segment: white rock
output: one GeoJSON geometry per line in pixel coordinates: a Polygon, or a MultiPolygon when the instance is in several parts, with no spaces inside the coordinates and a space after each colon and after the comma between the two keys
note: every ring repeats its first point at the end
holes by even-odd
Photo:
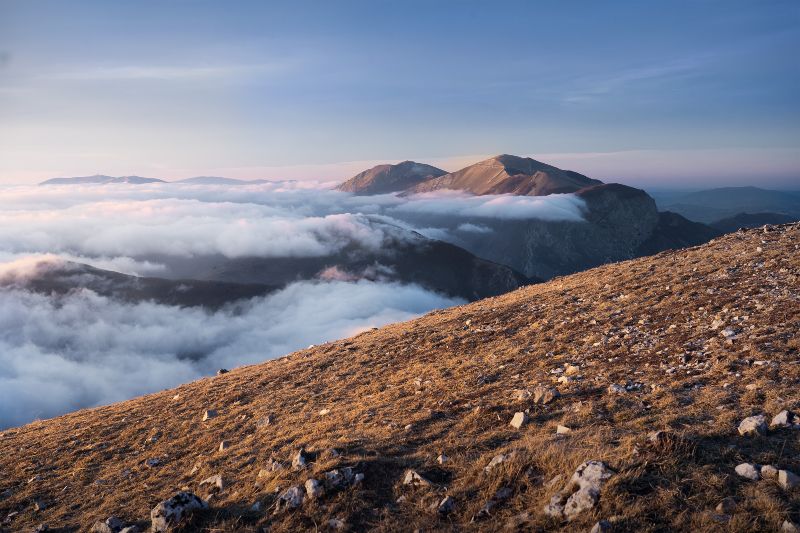
{"type": "Polygon", "coordinates": [[[304,489],[298,486],[293,486],[288,489],[279,497],[278,504],[279,507],[283,507],[289,509],[294,509],[300,507],[303,503],[305,496],[304,489]]]}
{"type": "Polygon", "coordinates": [[[484,469],[487,473],[494,469],[497,466],[507,461],[512,458],[514,452],[507,454],[499,454],[493,457],[484,469]]]}
{"type": "Polygon", "coordinates": [[[534,403],[541,404],[546,404],[550,403],[556,399],[561,396],[558,390],[549,387],[539,386],[534,389],[533,398],[534,403]]]}
{"type": "Polygon", "coordinates": [[[205,410],[202,421],[206,421],[213,418],[217,416],[217,411],[213,409],[205,410]]]}
{"type": "Polygon", "coordinates": [[[301,448],[295,455],[292,460],[292,467],[296,470],[301,470],[307,466],[307,458],[305,454],[305,450],[301,448]]]}
{"type": "Polygon", "coordinates": [[[608,520],[601,520],[594,525],[590,531],[590,533],[609,533],[613,530],[612,525],[608,520]]]}
{"type": "Polygon", "coordinates": [[[317,499],[321,497],[325,494],[325,490],[322,484],[317,480],[312,478],[305,481],[305,490],[307,494],[310,499],[317,499]]]}
{"type": "Polygon", "coordinates": [[[756,481],[760,479],[760,474],[759,470],[757,466],[751,463],[743,463],[735,466],[735,472],[741,477],[752,480],[756,481]]]}
{"type": "Polygon", "coordinates": [[[440,464],[445,464],[450,459],[444,454],[440,454],[437,458],[437,462],[440,464]]]}
{"type": "Polygon", "coordinates": [[[414,470],[407,470],[405,474],[403,483],[404,485],[419,486],[430,486],[433,484],[429,480],[414,470]]]}
{"type": "Polygon", "coordinates": [[[566,434],[571,433],[572,429],[566,426],[560,425],[558,425],[556,431],[557,434],[566,434]]]}
{"type": "Polygon", "coordinates": [[[329,519],[327,524],[329,529],[337,530],[341,530],[345,528],[345,522],[339,519],[333,518],[334,519],[329,519]]]}
{"type": "Polygon", "coordinates": [[[800,476],[799,476],[792,472],[787,470],[779,470],[778,475],[778,484],[785,490],[790,490],[800,486],[800,476]]]}
{"type": "Polygon", "coordinates": [[[524,401],[530,398],[531,397],[531,393],[529,390],[525,389],[518,389],[514,391],[513,390],[513,395],[516,400],[519,401],[524,401]]]}
{"type": "Polygon", "coordinates": [[[778,474],[778,469],[772,465],[765,465],[760,467],[760,473],[763,479],[773,479],[777,478],[778,474]]]}
{"type": "Polygon", "coordinates": [[[320,410],[319,413],[320,416],[324,416],[330,413],[330,409],[326,408],[324,408],[320,410]]]}
{"type": "Polygon", "coordinates": [[[510,425],[516,429],[519,429],[528,422],[528,417],[526,413],[522,412],[517,412],[513,417],[510,423],[510,425]]]}
{"type": "Polygon", "coordinates": [[[199,484],[200,487],[203,487],[205,485],[209,485],[212,489],[222,491],[224,488],[224,483],[221,475],[217,474],[203,480],[199,484]]]}
{"type": "Polygon", "coordinates": [[[577,515],[594,507],[599,499],[599,491],[591,488],[582,488],[574,493],[568,498],[563,511],[564,515],[569,522],[578,516],[577,515]]]}
{"type": "Polygon", "coordinates": [[[151,510],[150,517],[152,525],[150,530],[155,533],[160,533],[169,531],[196,510],[206,509],[208,506],[206,502],[190,492],[179,492],[173,497],[163,501],[151,510]]]}
{"type": "Polygon", "coordinates": [[[738,430],[739,434],[744,436],[749,435],[765,435],[767,432],[766,416],[762,415],[758,415],[754,416],[751,416],[744,419],[739,423],[738,430]]]}
{"type": "Polygon", "coordinates": [[[581,368],[577,365],[575,365],[567,363],[564,368],[564,371],[567,376],[575,375],[579,373],[581,368]]]}
{"type": "Polygon", "coordinates": [[[787,410],[783,410],[774,417],[770,423],[770,428],[777,428],[800,427],[800,421],[797,416],[793,413],[787,410]]]}
{"type": "Polygon", "coordinates": [[[221,441],[218,449],[220,450],[218,451],[223,451],[227,450],[230,446],[230,444],[227,440],[222,440],[224,441],[221,441]]]}
{"type": "Polygon", "coordinates": [[[610,384],[607,390],[609,394],[623,394],[627,392],[626,388],[624,386],[617,384],[610,384]]]}
{"type": "Polygon", "coordinates": [[[788,520],[783,521],[781,529],[782,533],[800,533],[800,526],[788,520]]]}

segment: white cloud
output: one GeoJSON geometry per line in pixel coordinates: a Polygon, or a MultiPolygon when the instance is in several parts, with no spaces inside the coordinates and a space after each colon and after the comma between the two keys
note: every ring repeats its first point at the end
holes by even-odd
{"type": "Polygon", "coordinates": [[[538,197],[506,195],[495,195],[473,196],[457,191],[438,191],[411,196],[408,201],[388,209],[388,213],[419,213],[482,218],[511,219],[526,219],[582,221],[585,202],[580,198],[572,194],[556,194],[538,197]]]}
{"type": "Polygon", "coordinates": [[[180,308],[149,303],[126,304],[104,298],[86,290],[55,298],[14,289],[0,291],[0,428],[56,415],[79,408],[107,403],[174,386],[212,373],[219,367],[229,368],[270,359],[312,344],[348,336],[369,328],[408,319],[433,309],[462,303],[415,286],[363,281],[352,283],[339,281],[295,283],[276,293],[212,313],[196,308],[180,308]]]}

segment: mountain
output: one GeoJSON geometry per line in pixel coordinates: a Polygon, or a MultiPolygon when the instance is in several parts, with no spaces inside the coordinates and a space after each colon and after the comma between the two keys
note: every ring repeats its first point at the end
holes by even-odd
{"type": "Polygon", "coordinates": [[[405,161],[398,164],[384,164],[373,167],[360,173],[336,187],[340,191],[353,193],[357,195],[369,195],[399,192],[447,173],[442,170],[433,166],[409,161],[405,161]]]}
{"type": "Polygon", "coordinates": [[[712,222],[710,226],[722,232],[727,233],[735,231],[741,228],[753,228],[765,225],[783,224],[794,222],[800,220],[800,214],[795,216],[776,213],[740,213],[734,216],[712,222]]]}
{"type": "Polygon", "coordinates": [[[230,258],[219,256],[193,257],[189,260],[164,256],[150,256],[139,258],[167,265],[171,276],[210,281],[283,286],[294,281],[320,279],[333,279],[350,280],[365,279],[418,284],[430,290],[471,301],[504,293],[541,280],[524,275],[507,266],[480,258],[453,244],[426,238],[417,233],[375,220],[368,222],[383,231],[386,238],[378,250],[353,242],[336,254],[314,257],[252,257],[230,258]]]}
{"type": "Polygon", "coordinates": [[[3,431],[0,441],[0,516],[7,531],[21,531],[44,523],[67,531],[88,530],[94,522],[113,516],[146,530],[153,508],[183,489],[205,500],[184,525],[191,531],[302,531],[322,529],[357,531],[588,531],[600,520],[614,531],[779,531],[785,521],[798,523],[798,496],[791,473],[800,473],[800,431],[791,412],[800,409],[797,330],[800,325],[800,224],[726,235],[702,246],[609,265],[376,330],[118,404],[81,411],[3,431]],[[764,415],[762,436],[740,435],[739,425],[752,415],[764,415]],[[758,481],[744,478],[749,463],[758,481]],[[753,464],[785,471],[768,479],[768,469],[753,464]]]}
{"type": "Polygon", "coordinates": [[[444,238],[480,257],[509,266],[528,277],[546,279],[587,269],[609,262],[624,260],[660,252],[667,249],[698,245],[716,236],[719,232],[705,225],[692,222],[679,215],[659,213],[653,200],[645,191],[619,184],[598,184],[579,189],[572,194],[584,202],[583,220],[505,219],[493,217],[460,216],[431,213],[405,212],[392,215],[417,227],[438,228],[444,231],[444,238]],[[483,228],[482,232],[468,232],[460,230],[466,223],[483,228]]]}
{"type": "Polygon", "coordinates": [[[214,310],[235,301],[265,295],[280,288],[266,283],[252,284],[195,280],[172,280],[149,277],[137,277],[92,267],[88,265],[51,258],[38,261],[23,273],[7,272],[0,274],[0,288],[20,288],[38,293],[62,295],[77,290],[88,289],[102,296],[133,303],[151,301],[155,303],[185,307],[203,307],[214,310]]]}
{"type": "Polygon", "coordinates": [[[721,219],[735,216],[741,213],[758,213],[769,212],[787,215],[794,217],[800,217],[800,192],[767,190],[755,187],[726,187],[695,192],[676,197],[673,195],[660,204],[660,208],[678,213],[692,220],[705,223],[710,223],[721,219]]]}
{"type": "Polygon", "coordinates": [[[94,176],[74,177],[70,177],[54,178],[43,181],[38,185],[71,185],[94,184],[136,184],[159,183],[164,183],[164,180],[153,178],[148,178],[137,176],[128,176],[114,177],[102,175],[92,175],[94,176]]]}
{"type": "Polygon", "coordinates": [[[413,194],[446,189],[462,190],[476,195],[495,194],[509,194],[535,196],[540,196],[557,193],[570,193],[602,182],[582,175],[576,172],[562,170],[533,159],[504,154],[496,156],[472,165],[458,171],[425,181],[407,189],[406,194],[413,194]]]}

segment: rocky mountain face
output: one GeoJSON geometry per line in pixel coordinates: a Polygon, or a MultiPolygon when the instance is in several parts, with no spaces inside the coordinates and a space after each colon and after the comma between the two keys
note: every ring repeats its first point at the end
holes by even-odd
{"type": "Polygon", "coordinates": [[[398,164],[385,164],[376,166],[362,172],[338,186],[337,190],[353,193],[359,195],[366,195],[383,194],[403,191],[447,173],[436,167],[411,161],[405,161],[398,164]]]}
{"type": "Polygon", "coordinates": [[[507,194],[541,196],[550,194],[575,192],[582,188],[603,183],[598,180],[591,179],[576,172],[562,170],[533,159],[503,154],[472,165],[453,173],[447,174],[435,179],[428,180],[407,189],[406,194],[412,194],[442,190],[460,190],[477,195],[494,194],[507,194]]]}
{"type": "Polygon", "coordinates": [[[800,352],[800,224],[736,232],[697,247],[613,264],[389,326],[119,404],[85,410],[1,432],[0,443],[0,527],[12,532],[48,525],[50,529],[112,531],[134,526],[144,530],[287,531],[328,530],[528,531],[795,531],[800,521],[800,368],[797,363],[800,352]]]}

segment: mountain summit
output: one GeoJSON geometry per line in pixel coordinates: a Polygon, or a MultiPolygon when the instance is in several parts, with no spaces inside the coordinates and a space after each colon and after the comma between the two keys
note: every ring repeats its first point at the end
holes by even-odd
{"type": "Polygon", "coordinates": [[[349,192],[359,195],[369,195],[399,192],[446,174],[446,171],[433,166],[412,161],[404,161],[397,164],[386,164],[378,165],[362,172],[350,179],[339,185],[336,189],[345,192],[349,192]]]}
{"type": "Polygon", "coordinates": [[[497,194],[509,194],[533,196],[540,196],[558,193],[571,193],[587,187],[603,183],[572,171],[560,169],[533,159],[504,154],[474,164],[458,171],[419,184],[409,189],[408,193],[418,193],[446,189],[453,189],[466,191],[476,195],[497,194]]]}

